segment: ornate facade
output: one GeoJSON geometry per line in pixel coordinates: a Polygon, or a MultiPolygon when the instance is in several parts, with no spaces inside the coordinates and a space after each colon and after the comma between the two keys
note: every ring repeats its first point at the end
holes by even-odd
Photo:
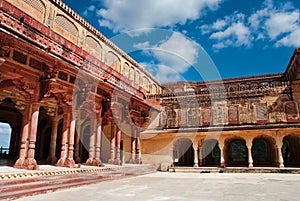
{"type": "Polygon", "coordinates": [[[299,108],[299,85],[300,49],[296,49],[285,72],[280,74],[275,74],[229,79],[196,83],[186,82],[169,83],[164,85],[164,89],[162,94],[146,96],[150,100],[160,100],[161,112],[156,125],[144,132],[143,136],[153,136],[149,139],[143,140],[143,156],[152,162],[157,161],[168,165],[191,166],[246,166],[250,168],[254,166],[299,167],[300,163],[299,155],[300,151],[299,108]],[[153,142],[161,144],[153,146],[153,142]]]}
{"type": "Polygon", "coordinates": [[[138,64],[66,5],[58,0],[51,1],[43,0],[14,0],[8,1],[0,0],[0,47],[1,51],[0,88],[0,122],[9,124],[12,129],[9,154],[6,158],[14,160],[14,167],[30,169],[36,169],[38,164],[48,163],[60,166],[75,167],[75,163],[85,163],[89,165],[102,165],[102,161],[120,165],[122,161],[134,163],[141,163],[139,129],[147,122],[150,106],[143,100],[146,95],[160,93],[160,84],[138,64]]]}
{"type": "Polygon", "coordinates": [[[66,167],[75,167],[76,163],[99,166],[104,162],[115,164],[130,163],[151,163],[158,167],[174,165],[185,166],[279,166],[300,166],[300,160],[298,156],[300,152],[299,105],[299,87],[300,49],[296,49],[285,72],[281,74],[266,75],[204,82],[179,82],[162,85],[141,66],[61,1],[57,0],[0,0],[0,122],[9,124],[12,130],[9,153],[6,158],[13,162],[14,168],[37,169],[39,164],[53,164],[66,167]]]}

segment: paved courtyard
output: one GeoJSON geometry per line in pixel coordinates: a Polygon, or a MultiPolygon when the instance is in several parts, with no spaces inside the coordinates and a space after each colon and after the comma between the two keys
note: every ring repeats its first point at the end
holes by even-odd
{"type": "Polygon", "coordinates": [[[172,200],[176,201],[189,200],[235,200],[239,201],[254,200],[265,200],[276,201],[299,200],[300,196],[300,174],[251,174],[247,173],[227,174],[218,173],[214,174],[186,173],[163,173],[159,172],[151,174],[135,177],[111,181],[107,181],[92,185],[84,186],[67,190],[58,191],[51,193],[39,195],[31,197],[21,198],[20,200],[28,201],[53,200],[67,201],[96,200],[132,200],[155,201],[172,200]]]}

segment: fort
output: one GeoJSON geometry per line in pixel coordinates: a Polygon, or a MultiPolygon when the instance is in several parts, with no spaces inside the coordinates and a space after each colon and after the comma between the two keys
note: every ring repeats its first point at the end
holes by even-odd
{"type": "Polygon", "coordinates": [[[60,0],[0,0],[0,122],[9,124],[11,128],[11,137],[9,150],[6,159],[16,168],[28,169],[32,170],[37,169],[39,164],[54,164],[58,166],[74,168],[79,162],[92,166],[101,166],[105,163],[120,165],[124,163],[142,164],[152,164],[158,169],[164,170],[174,166],[209,167],[213,166],[218,167],[300,167],[300,121],[299,117],[300,89],[299,71],[300,67],[300,48],[295,50],[285,71],[281,73],[202,82],[190,82],[186,81],[162,84],[126,53],[113,43],[60,0]]]}

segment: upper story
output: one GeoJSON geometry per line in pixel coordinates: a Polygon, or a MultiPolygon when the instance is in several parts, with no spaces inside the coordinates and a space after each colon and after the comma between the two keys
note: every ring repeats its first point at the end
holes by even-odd
{"type": "Polygon", "coordinates": [[[0,0],[2,10],[9,15],[15,17],[19,18],[20,22],[14,22],[14,20],[6,17],[10,16],[3,16],[10,21],[12,27],[22,34],[30,37],[45,50],[70,62],[76,67],[83,67],[88,72],[97,76],[101,79],[99,75],[99,68],[102,67],[99,63],[103,64],[112,69],[104,69],[107,71],[118,77],[118,78],[131,85],[138,90],[141,90],[145,95],[154,94],[158,94],[162,92],[159,82],[140,65],[127,54],[119,48],[108,39],[60,0],[0,0]],[[27,24],[31,29],[24,30],[27,24]],[[25,25],[17,26],[22,23],[25,25]]]}
{"type": "Polygon", "coordinates": [[[260,126],[294,126],[300,124],[300,78],[299,74],[300,66],[300,49],[296,48],[284,73],[244,77],[201,82],[192,82],[182,81],[163,84],[163,93],[148,96],[149,101],[153,100],[160,101],[161,111],[159,119],[153,127],[160,129],[181,128],[194,128],[199,129],[203,128],[224,126],[224,129],[238,129],[249,126],[255,127],[260,126]]]}

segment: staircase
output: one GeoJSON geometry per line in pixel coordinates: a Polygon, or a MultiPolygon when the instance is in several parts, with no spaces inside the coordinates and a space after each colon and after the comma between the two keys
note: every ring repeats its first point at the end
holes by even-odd
{"type": "Polygon", "coordinates": [[[47,174],[38,176],[28,176],[19,178],[17,177],[13,177],[4,179],[0,179],[1,186],[0,187],[0,200],[11,200],[16,199],[22,197],[51,192],[58,190],[81,186],[100,182],[109,180],[122,178],[135,176],[145,174],[156,172],[155,168],[149,165],[140,165],[138,166],[134,166],[122,167],[120,166],[108,168],[102,168],[88,169],[88,171],[81,171],[83,172],[75,171],[65,171],[64,174],[56,174],[55,171],[47,172],[47,174]]]}

